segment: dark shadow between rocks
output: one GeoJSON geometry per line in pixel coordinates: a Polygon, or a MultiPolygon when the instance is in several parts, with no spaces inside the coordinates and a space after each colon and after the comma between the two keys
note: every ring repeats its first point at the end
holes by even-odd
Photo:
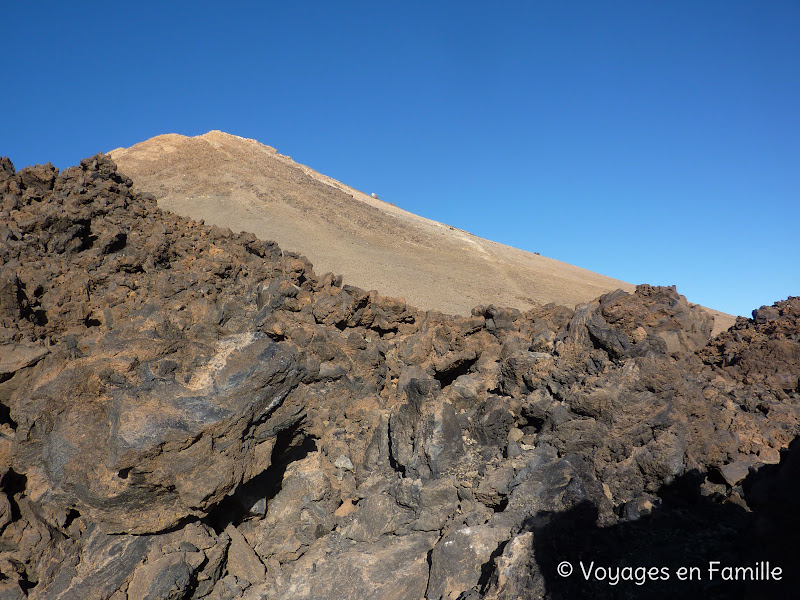
{"type": "Polygon", "coordinates": [[[11,520],[16,521],[22,516],[18,505],[15,496],[24,492],[27,484],[27,477],[23,474],[16,473],[12,468],[5,473],[0,481],[0,489],[6,496],[8,500],[11,512],[11,520]]]}
{"type": "Polygon", "coordinates": [[[478,356],[476,358],[459,363],[452,367],[443,371],[434,374],[434,378],[440,382],[441,389],[444,389],[453,383],[460,376],[468,374],[473,365],[478,361],[478,356]]]}
{"type": "Polygon", "coordinates": [[[800,587],[800,545],[797,540],[800,527],[800,438],[796,438],[783,454],[779,465],[765,466],[749,475],[742,486],[745,501],[750,510],[725,498],[704,496],[701,492],[702,474],[692,471],[658,490],[661,504],[647,515],[609,527],[597,527],[597,509],[589,502],[584,502],[564,513],[539,516],[529,521],[526,528],[534,532],[533,550],[545,583],[547,597],[555,600],[581,598],[636,599],[641,598],[768,599],[797,598],[800,587]],[[564,578],[558,574],[564,560],[571,564],[572,573],[564,578]],[[777,567],[781,569],[780,580],[764,576],[777,567]],[[682,567],[686,569],[683,581],[679,577],[682,567]]]}
{"type": "MultiPolygon", "coordinates": [[[[4,424],[9,426],[12,430],[16,430],[18,424],[11,418],[10,409],[11,408],[0,402],[0,425],[4,424]]],[[[0,383],[8,379],[3,379],[3,375],[0,375],[0,383]]],[[[9,380],[13,374],[9,374],[9,380]]]]}
{"type": "Polygon", "coordinates": [[[285,472],[289,464],[303,459],[317,449],[315,438],[307,434],[302,428],[301,422],[278,434],[272,453],[272,463],[267,469],[240,486],[235,493],[226,498],[202,520],[220,534],[229,524],[238,525],[247,518],[264,516],[268,503],[281,489],[285,472]]]}

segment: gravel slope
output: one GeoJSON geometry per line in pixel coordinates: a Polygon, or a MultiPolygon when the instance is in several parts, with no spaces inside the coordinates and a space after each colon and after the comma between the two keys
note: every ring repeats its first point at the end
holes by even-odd
{"type": "MultiPolygon", "coordinates": [[[[307,255],[321,274],[327,271],[343,274],[346,283],[400,298],[422,309],[467,316],[474,306],[492,304],[526,310],[537,304],[555,303],[572,306],[592,300],[605,293],[619,288],[632,293],[634,285],[552,259],[486,240],[454,227],[417,216],[329,178],[256,141],[216,131],[194,137],[166,133],[126,149],[120,148],[109,153],[122,171],[132,177],[138,189],[155,194],[160,207],[191,218],[276,241],[283,248],[307,255]]],[[[715,317],[715,333],[726,329],[735,322],[732,316],[712,310],[715,317]]]]}

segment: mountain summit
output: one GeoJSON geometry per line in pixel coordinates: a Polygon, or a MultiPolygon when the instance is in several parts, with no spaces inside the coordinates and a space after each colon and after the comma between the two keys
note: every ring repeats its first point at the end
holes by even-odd
{"type": "MultiPolygon", "coordinates": [[[[119,148],[109,153],[121,170],[132,177],[138,190],[155,194],[160,207],[197,220],[275,240],[281,247],[307,255],[319,272],[329,271],[343,275],[345,282],[403,299],[423,309],[466,315],[477,305],[509,306],[525,311],[536,305],[554,303],[572,307],[619,288],[632,293],[634,286],[581,268],[484,239],[454,227],[415,215],[317,172],[256,141],[213,130],[201,136],[190,137],[174,134],[161,135],[127,148],[119,148]]],[[[731,316],[715,312],[717,332],[734,323],[731,316]]]]}

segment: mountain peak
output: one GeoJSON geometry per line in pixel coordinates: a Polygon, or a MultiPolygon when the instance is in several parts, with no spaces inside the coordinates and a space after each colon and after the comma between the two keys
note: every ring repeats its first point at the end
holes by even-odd
{"type": "MultiPolygon", "coordinates": [[[[457,228],[418,216],[295,162],[256,140],[214,130],[196,137],[169,134],[155,137],[127,149],[114,150],[111,155],[122,171],[132,177],[138,189],[154,194],[162,208],[199,220],[273,240],[286,249],[306,255],[321,272],[341,273],[347,283],[395,297],[402,297],[419,308],[467,316],[476,305],[508,306],[525,311],[537,305],[552,303],[571,306],[591,301],[602,294],[618,289],[633,292],[634,285],[552,259],[483,239],[457,228]]],[[[715,312],[719,331],[733,324],[733,317],[715,312]]]]}

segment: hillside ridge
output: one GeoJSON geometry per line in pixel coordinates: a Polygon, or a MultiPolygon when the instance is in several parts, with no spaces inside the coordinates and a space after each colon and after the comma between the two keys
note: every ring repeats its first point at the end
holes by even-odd
{"type": "MultiPolygon", "coordinates": [[[[525,310],[551,302],[572,307],[619,288],[632,293],[636,286],[570,264],[488,240],[443,223],[427,219],[358,190],[299,163],[260,142],[215,130],[195,137],[166,134],[108,153],[125,173],[133,178],[136,189],[154,194],[160,206],[181,215],[277,241],[282,247],[308,256],[320,272],[339,272],[347,283],[404,299],[423,310],[468,315],[474,306],[491,304],[525,310]]],[[[722,331],[734,323],[733,316],[711,310],[715,318],[714,332],[722,331]]]]}

